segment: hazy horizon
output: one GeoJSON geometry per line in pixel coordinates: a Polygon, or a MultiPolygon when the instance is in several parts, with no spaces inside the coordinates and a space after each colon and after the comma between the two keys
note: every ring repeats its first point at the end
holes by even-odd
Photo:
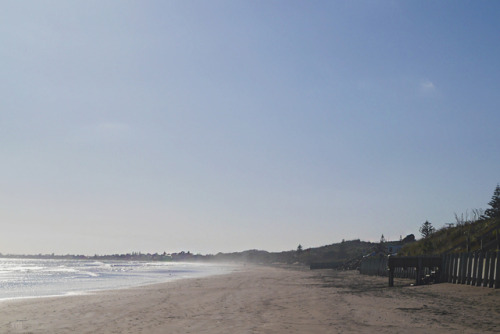
{"type": "Polygon", "coordinates": [[[393,241],[412,233],[417,236],[420,225],[427,219],[437,228],[454,221],[454,214],[486,207],[500,178],[500,149],[498,144],[500,75],[499,2],[441,1],[213,1],[3,1],[0,16],[1,65],[0,116],[0,253],[112,254],[139,251],[144,253],[189,251],[204,254],[258,249],[277,251],[314,247],[352,239],[379,241],[381,234],[393,241]]]}

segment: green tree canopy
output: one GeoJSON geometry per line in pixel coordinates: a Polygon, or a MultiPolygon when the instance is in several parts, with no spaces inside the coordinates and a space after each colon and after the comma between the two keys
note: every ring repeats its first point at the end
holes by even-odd
{"type": "Polygon", "coordinates": [[[435,232],[435,229],[430,222],[426,221],[427,222],[423,223],[419,230],[423,238],[427,238],[428,237],[435,232]]]}
{"type": "Polygon", "coordinates": [[[491,200],[488,204],[492,207],[485,211],[485,217],[490,218],[500,218],[500,186],[498,183],[491,200]]]}

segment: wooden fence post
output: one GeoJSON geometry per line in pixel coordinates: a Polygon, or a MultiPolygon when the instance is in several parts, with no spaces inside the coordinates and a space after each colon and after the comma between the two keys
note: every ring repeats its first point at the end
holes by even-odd
{"type": "Polygon", "coordinates": [[[490,252],[486,252],[485,255],[485,264],[483,270],[483,281],[482,285],[483,287],[487,287],[489,282],[488,283],[489,275],[490,261],[491,259],[490,252]]]}
{"type": "Polygon", "coordinates": [[[448,279],[450,271],[449,269],[450,267],[450,254],[446,254],[445,256],[444,254],[443,268],[443,272],[441,275],[442,279],[444,279],[440,282],[448,282],[448,279]]]}
{"type": "Polygon", "coordinates": [[[454,266],[455,268],[454,254],[450,254],[449,274],[449,283],[453,283],[454,273],[454,266]]]}
{"type": "Polygon", "coordinates": [[[466,280],[466,284],[470,285],[471,283],[471,273],[472,267],[473,257],[471,253],[467,253],[467,269],[466,280]]]}
{"type": "Polygon", "coordinates": [[[394,285],[394,266],[393,261],[392,263],[390,256],[388,260],[389,274],[389,287],[393,287],[394,285]]]}
{"type": "Polygon", "coordinates": [[[466,253],[462,253],[460,256],[460,276],[459,280],[460,284],[465,284],[466,271],[467,265],[466,257],[466,253]]]}
{"type": "Polygon", "coordinates": [[[496,257],[495,274],[495,289],[500,288],[500,251],[497,251],[496,253],[496,257]]]}
{"type": "Polygon", "coordinates": [[[477,276],[478,258],[478,254],[479,253],[475,252],[473,254],[473,264],[471,272],[472,278],[471,276],[471,281],[470,285],[474,286],[476,284],[477,276]]]}
{"type": "Polygon", "coordinates": [[[483,253],[481,252],[479,253],[478,262],[476,284],[476,286],[481,286],[482,284],[483,265],[484,263],[483,253]]]}
{"type": "Polygon", "coordinates": [[[448,274],[447,281],[448,283],[452,283],[453,281],[453,254],[448,254],[448,263],[447,276],[448,274]]]}
{"type": "Polygon", "coordinates": [[[489,274],[488,283],[488,287],[490,288],[494,287],[494,285],[495,277],[494,279],[495,271],[496,253],[492,252],[491,251],[490,264],[489,274]]]}
{"type": "Polygon", "coordinates": [[[453,254],[453,261],[452,278],[452,283],[456,284],[457,282],[458,284],[458,275],[459,263],[458,258],[459,260],[459,255],[457,254],[453,254]]]}
{"type": "Polygon", "coordinates": [[[483,287],[487,287],[488,283],[489,274],[490,256],[490,252],[486,252],[485,255],[484,265],[483,270],[483,280],[482,285],[483,287]]]}
{"type": "Polygon", "coordinates": [[[442,255],[442,266],[440,269],[440,282],[446,282],[446,270],[448,261],[447,256],[448,255],[442,255]]]}
{"type": "Polygon", "coordinates": [[[420,283],[422,275],[422,258],[419,256],[417,260],[416,277],[416,281],[415,285],[420,285],[420,283]]]}

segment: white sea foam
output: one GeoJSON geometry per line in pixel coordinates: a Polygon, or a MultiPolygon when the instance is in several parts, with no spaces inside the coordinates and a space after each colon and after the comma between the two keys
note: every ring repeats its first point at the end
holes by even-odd
{"type": "Polygon", "coordinates": [[[225,273],[235,269],[230,266],[202,264],[169,262],[108,261],[71,260],[27,259],[0,258],[0,300],[10,299],[80,294],[91,291],[125,288],[135,286],[164,282],[180,278],[197,277],[225,273]]]}

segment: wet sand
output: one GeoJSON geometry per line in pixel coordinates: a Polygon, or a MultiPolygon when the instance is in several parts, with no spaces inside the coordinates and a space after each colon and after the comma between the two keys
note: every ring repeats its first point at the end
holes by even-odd
{"type": "Polygon", "coordinates": [[[201,278],[186,279],[167,283],[129,289],[99,292],[90,295],[6,301],[0,302],[0,333],[211,333],[215,334],[228,333],[395,333],[496,333],[500,332],[500,290],[445,284],[411,287],[408,280],[395,280],[395,288],[388,288],[386,278],[359,275],[356,271],[340,272],[329,270],[310,271],[306,269],[247,266],[230,274],[201,278]]]}

